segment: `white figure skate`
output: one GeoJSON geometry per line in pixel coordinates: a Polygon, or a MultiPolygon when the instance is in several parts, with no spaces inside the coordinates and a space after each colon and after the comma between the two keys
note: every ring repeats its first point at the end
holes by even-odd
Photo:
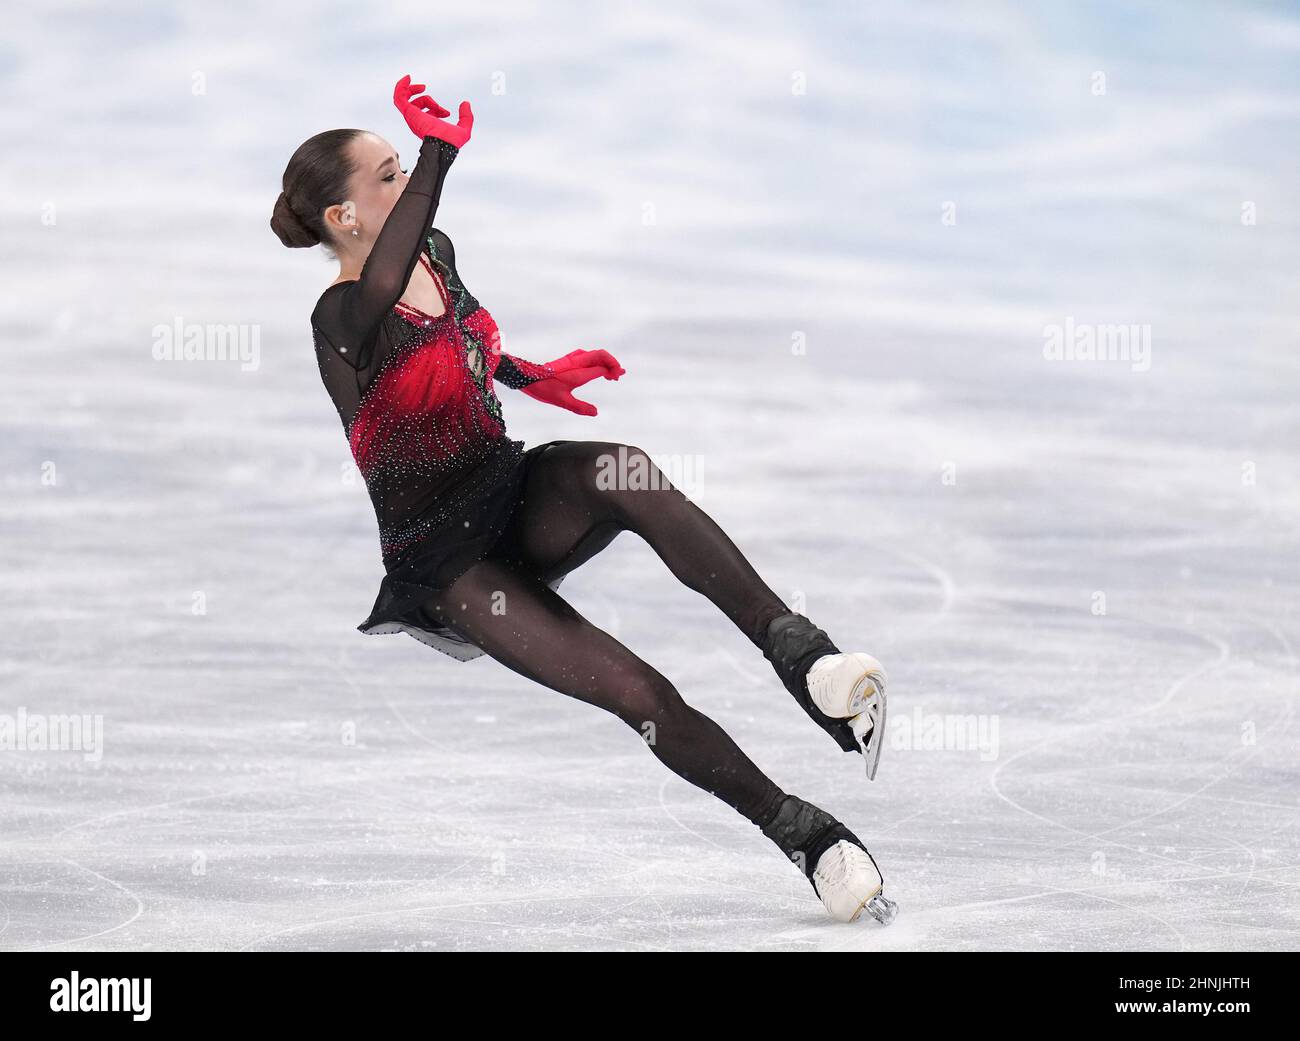
{"type": "Polygon", "coordinates": [[[806,681],[809,694],[817,708],[827,716],[848,720],[864,757],[868,779],[874,779],[884,741],[886,708],[886,675],[879,661],[864,652],[830,654],[817,659],[808,671],[806,681]]]}
{"type": "Polygon", "coordinates": [[[820,856],[811,877],[817,894],[830,915],[839,922],[856,922],[864,910],[883,925],[890,925],[897,915],[897,905],[883,894],[883,879],[873,860],[863,847],[841,838],[820,856]]]}

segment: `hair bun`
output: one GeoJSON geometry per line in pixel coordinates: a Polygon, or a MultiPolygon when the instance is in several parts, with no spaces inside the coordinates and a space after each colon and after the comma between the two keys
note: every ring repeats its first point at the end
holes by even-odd
{"type": "Polygon", "coordinates": [[[304,225],[290,204],[286,194],[282,191],[276,200],[270,222],[271,228],[286,248],[303,248],[316,245],[321,241],[318,235],[304,225]]]}

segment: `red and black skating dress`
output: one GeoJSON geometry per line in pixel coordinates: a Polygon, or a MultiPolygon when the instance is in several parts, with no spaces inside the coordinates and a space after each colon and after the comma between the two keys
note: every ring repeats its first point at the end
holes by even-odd
{"type": "Polygon", "coordinates": [[[417,163],[374,244],[358,280],[334,284],[322,294],[312,314],[312,328],[321,377],[337,409],[376,512],[385,575],[370,615],[358,628],[366,634],[404,632],[461,660],[476,658],[484,652],[435,620],[421,605],[479,560],[502,548],[501,538],[524,489],[530,465],[553,441],[524,450],[522,442],[508,438],[494,380],[515,389],[552,376],[550,369],[501,352],[497,324],[465,287],[458,274],[451,239],[432,225],[446,172],[459,151],[454,145],[425,136],[417,163]],[[445,311],[432,316],[400,301],[417,263],[425,265],[437,286],[445,311]]]}

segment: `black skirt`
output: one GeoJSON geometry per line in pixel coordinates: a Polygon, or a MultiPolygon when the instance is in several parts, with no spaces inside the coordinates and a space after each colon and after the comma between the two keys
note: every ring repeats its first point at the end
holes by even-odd
{"type": "MultiPolygon", "coordinates": [[[[500,451],[476,471],[474,485],[457,498],[458,502],[450,517],[386,565],[387,572],[369,617],[357,627],[365,634],[386,634],[402,632],[463,662],[482,656],[486,652],[437,620],[426,607],[428,600],[449,586],[476,562],[487,558],[518,560],[518,511],[533,463],[551,446],[569,443],[563,440],[545,442],[523,451],[521,441],[505,440],[500,451]]],[[[559,575],[546,582],[551,589],[558,589],[565,576],[559,575]]]]}

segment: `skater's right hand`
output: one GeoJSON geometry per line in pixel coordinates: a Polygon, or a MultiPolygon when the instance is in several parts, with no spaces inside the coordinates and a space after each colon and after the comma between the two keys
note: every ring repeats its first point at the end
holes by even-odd
{"type": "Polygon", "coordinates": [[[427,95],[415,96],[425,89],[424,84],[411,84],[409,74],[402,77],[395,85],[393,101],[414,134],[421,139],[431,136],[450,143],[459,149],[470,139],[474,118],[469,101],[462,101],[459,107],[459,121],[454,125],[439,117],[449,116],[450,112],[427,95]]]}

